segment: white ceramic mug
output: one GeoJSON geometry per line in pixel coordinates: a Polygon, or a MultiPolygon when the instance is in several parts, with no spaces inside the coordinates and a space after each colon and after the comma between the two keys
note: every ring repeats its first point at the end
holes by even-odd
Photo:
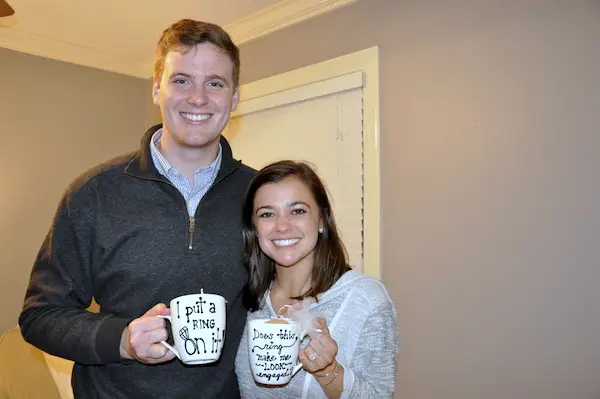
{"type": "Polygon", "coordinates": [[[298,359],[299,346],[306,333],[302,331],[300,324],[289,319],[255,319],[247,321],[247,328],[248,348],[251,371],[256,382],[265,385],[283,385],[288,383],[292,377],[302,368],[302,363],[298,359]]]}
{"type": "Polygon", "coordinates": [[[226,317],[226,301],[222,296],[214,294],[205,294],[202,289],[200,294],[193,294],[176,297],[170,301],[171,316],[156,316],[170,321],[174,343],[174,347],[165,341],[160,342],[172,352],[184,363],[190,365],[206,364],[217,361],[221,355],[225,339],[226,317]]]}

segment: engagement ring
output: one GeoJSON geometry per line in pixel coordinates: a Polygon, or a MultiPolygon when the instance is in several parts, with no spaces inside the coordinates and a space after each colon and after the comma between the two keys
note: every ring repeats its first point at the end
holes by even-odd
{"type": "Polygon", "coordinates": [[[308,357],[308,358],[310,361],[314,361],[317,357],[317,355],[316,351],[313,351],[308,357]]]}

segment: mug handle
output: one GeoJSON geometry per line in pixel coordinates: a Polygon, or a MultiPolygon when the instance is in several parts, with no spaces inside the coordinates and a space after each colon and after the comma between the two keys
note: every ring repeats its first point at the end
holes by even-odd
{"type": "MultiPolygon", "coordinates": [[[[159,342],[166,347],[169,350],[174,353],[179,360],[181,360],[181,358],[177,350],[171,345],[165,341],[164,340],[159,342]]],[[[156,317],[164,319],[169,321],[170,323],[171,321],[171,317],[167,315],[157,315],[156,317]]]]}
{"type": "MultiPolygon", "coordinates": [[[[298,362],[296,366],[294,368],[292,372],[292,377],[303,367],[302,363],[301,363],[298,358],[297,362],[298,362]]],[[[301,342],[303,338],[308,335],[308,331],[302,331],[300,337],[301,342]]]]}

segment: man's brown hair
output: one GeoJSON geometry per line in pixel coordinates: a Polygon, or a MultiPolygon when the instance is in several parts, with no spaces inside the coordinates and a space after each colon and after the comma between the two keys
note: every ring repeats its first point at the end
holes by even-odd
{"type": "Polygon", "coordinates": [[[159,83],[164,69],[165,58],[170,51],[177,51],[185,54],[189,50],[196,45],[203,43],[211,43],[223,51],[230,59],[233,66],[232,71],[233,87],[236,88],[239,83],[240,63],[239,50],[226,31],[217,25],[210,23],[188,19],[183,19],[169,26],[162,34],[158,42],[154,65],[154,80],[159,83]]]}

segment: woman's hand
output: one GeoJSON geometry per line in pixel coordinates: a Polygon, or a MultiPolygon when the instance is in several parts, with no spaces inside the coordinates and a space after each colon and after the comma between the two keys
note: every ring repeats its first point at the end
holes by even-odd
{"type": "Polygon", "coordinates": [[[307,346],[299,352],[299,359],[302,363],[305,370],[310,373],[320,372],[319,374],[327,373],[333,370],[336,366],[336,356],[338,352],[338,346],[335,340],[331,336],[326,321],[322,318],[317,318],[314,326],[315,330],[311,334],[311,338],[307,346]]]}

